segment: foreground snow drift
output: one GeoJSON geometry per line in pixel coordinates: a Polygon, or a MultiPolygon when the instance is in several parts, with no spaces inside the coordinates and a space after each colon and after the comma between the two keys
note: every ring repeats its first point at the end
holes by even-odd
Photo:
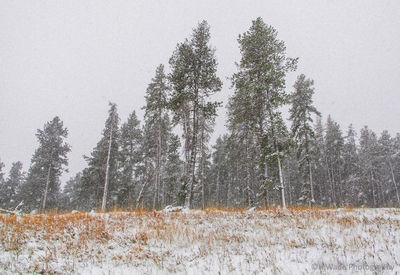
{"type": "Polygon", "coordinates": [[[284,273],[289,274],[330,272],[335,273],[393,273],[400,270],[400,211],[395,209],[340,209],[338,210],[276,210],[239,212],[205,211],[120,212],[106,213],[75,213],[60,215],[33,215],[21,216],[5,214],[0,215],[0,274],[24,273],[105,274],[144,274],[155,273],[218,274],[284,273]]]}

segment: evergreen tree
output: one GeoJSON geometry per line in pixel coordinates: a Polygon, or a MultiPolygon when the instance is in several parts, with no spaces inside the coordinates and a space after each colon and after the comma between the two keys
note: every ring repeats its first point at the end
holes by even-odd
{"type": "Polygon", "coordinates": [[[4,187],[1,193],[2,195],[2,200],[1,207],[8,209],[14,209],[19,203],[19,197],[20,189],[24,181],[25,177],[24,173],[22,170],[22,163],[19,161],[12,163],[12,166],[10,170],[8,178],[4,182],[4,187]]]}
{"type": "Polygon", "coordinates": [[[316,190],[315,194],[316,198],[316,203],[322,205],[329,206],[329,183],[327,175],[328,175],[326,161],[325,138],[325,131],[324,127],[322,123],[322,118],[317,116],[315,127],[314,125],[315,139],[315,143],[313,144],[312,151],[315,158],[315,170],[313,179],[316,184],[315,185],[316,190]]]}
{"type": "Polygon", "coordinates": [[[294,59],[286,57],[286,48],[283,41],[278,40],[277,35],[277,31],[271,26],[266,25],[261,18],[257,18],[252,24],[249,30],[239,37],[238,41],[242,57],[238,67],[240,72],[233,74],[233,83],[236,90],[249,93],[248,97],[253,104],[245,107],[253,109],[250,114],[252,131],[256,134],[258,145],[262,153],[263,157],[260,162],[260,169],[263,180],[262,182],[268,181],[268,158],[275,158],[279,176],[279,186],[276,187],[281,190],[281,198],[282,206],[285,207],[285,202],[284,179],[282,165],[282,151],[288,140],[287,132],[280,113],[279,108],[288,102],[288,96],[285,90],[285,79],[286,73],[296,69],[297,59],[294,59]]]}
{"type": "Polygon", "coordinates": [[[356,142],[356,133],[352,125],[349,125],[346,137],[344,138],[343,157],[343,177],[344,189],[343,200],[346,205],[359,205],[361,204],[359,196],[361,189],[359,175],[359,163],[358,150],[356,142]]]}
{"type": "Polygon", "coordinates": [[[83,173],[79,172],[73,177],[72,177],[67,181],[62,193],[62,209],[65,210],[82,210],[86,208],[81,205],[80,198],[79,196],[82,191],[82,174],[83,173]]]}
{"type": "Polygon", "coordinates": [[[165,124],[163,120],[167,119],[169,122],[169,118],[164,117],[168,116],[167,111],[167,91],[168,93],[167,79],[165,74],[163,65],[158,65],[155,76],[152,80],[147,89],[146,94],[145,118],[146,124],[149,130],[148,137],[151,144],[155,145],[155,152],[153,161],[155,170],[153,174],[154,178],[153,199],[153,203],[152,208],[155,209],[159,207],[161,202],[160,199],[165,200],[160,191],[165,190],[165,186],[161,186],[162,178],[162,171],[165,165],[166,143],[167,138],[166,133],[167,129],[163,129],[163,126],[170,126],[165,124]]]}
{"type": "Polygon", "coordinates": [[[228,165],[230,164],[228,160],[228,136],[224,135],[223,137],[218,137],[214,146],[213,145],[212,162],[211,172],[212,178],[212,185],[209,187],[214,191],[210,191],[211,197],[217,207],[227,205],[223,203],[227,199],[225,196],[227,192],[229,169],[228,165]]]}
{"type": "Polygon", "coordinates": [[[314,161],[311,150],[312,144],[315,140],[315,135],[312,124],[313,123],[312,114],[319,116],[321,115],[313,105],[312,97],[314,93],[313,80],[306,79],[304,74],[301,74],[297,79],[294,85],[295,90],[291,97],[292,106],[290,110],[290,119],[292,122],[291,131],[297,146],[297,156],[299,160],[300,168],[306,168],[303,174],[308,175],[308,188],[310,193],[309,202],[311,204],[315,203],[313,182],[312,163],[314,161]]]}
{"type": "Polygon", "coordinates": [[[51,121],[47,122],[44,126],[43,130],[38,129],[36,136],[40,145],[36,150],[31,160],[31,165],[27,177],[26,182],[22,188],[21,200],[23,200],[25,210],[39,209],[42,210],[57,208],[60,190],[60,177],[68,164],[67,153],[70,152],[70,147],[65,141],[68,135],[68,130],[63,126],[63,122],[57,116],[51,121]]]}
{"type": "Polygon", "coordinates": [[[326,127],[325,144],[325,159],[327,174],[328,181],[330,185],[330,204],[337,206],[343,204],[343,190],[342,171],[343,165],[342,156],[344,141],[340,127],[338,123],[332,120],[331,116],[329,114],[327,121],[326,127]]]}
{"type": "Polygon", "coordinates": [[[199,156],[200,154],[198,173],[198,178],[200,183],[201,195],[201,205],[203,209],[206,207],[206,183],[210,164],[209,160],[210,156],[210,151],[208,146],[213,128],[215,124],[215,115],[206,120],[206,116],[201,112],[199,115],[199,135],[198,139],[199,143],[199,156]]]}
{"type": "Polygon", "coordinates": [[[119,147],[118,143],[119,135],[119,118],[117,112],[117,107],[115,103],[110,103],[109,115],[106,121],[101,140],[97,144],[93,150],[90,157],[84,157],[88,163],[88,168],[84,169],[82,173],[82,190],[80,193],[80,201],[82,201],[82,206],[87,209],[104,207],[108,208],[116,205],[118,197],[118,157],[119,147]],[[104,200],[106,204],[104,206],[104,200]]]}
{"type": "Polygon", "coordinates": [[[0,159],[0,206],[4,205],[8,202],[7,197],[7,188],[5,184],[4,175],[4,174],[3,170],[5,166],[3,162],[2,163],[0,159]]]}
{"type": "MultiPolygon", "coordinates": [[[[231,144],[235,143],[240,149],[235,156],[239,159],[243,157],[245,166],[243,170],[245,173],[244,186],[241,187],[244,191],[245,196],[244,203],[246,207],[250,207],[252,203],[252,199],[251,198],[254,193],[251,187],[251,176],[252,164],[251,157],[255,144],[254,145],[255,133],[254,128],[256,113],[255,101],[252,100],[252,94],[238,82],[235,86],[235,94],[229,99],[228,106],[228,130],[230,131],[231,139],[231,144]],[[240,156],[243,152],[244,155],[240,156]]],[[[265,150],[260,154],[256,154],[261,159],[260,163],[266,160],[265,150]]],[[[231,165],[235,165],[232,161],[231,165]]],[[[231,159],[236,161],[236,158],[231,159]]],[[[241,163],[236,164],[241,166],[241,163]]],[[[265,175],[265,182],[267,178],[265,175]]]]}
{"type": "Polygon", "coordinates": [[[364,203],[370,206],[377,207],[384,202],[384,195],[379,182],[380,173],[379,148],[377,137],[375,133],[366,126],[361,130],[360,139],[360,151],[361,173],[362,180],[364,184],[363,189],[364,203]]]}
{"type": "Polygon", "coordinates": [[[183,129],[185,160],[184,174],[185,206],[192,207],[194,185],[196,184],[196,164],[198,160],[197,154],[200,146],[198,139],[200,129],[199,122],[199,118],[203,116],[205,120],[212,120],[216,115],[216,109],[220,104],[216,102],[211,102],[207,100],[211,95],[221,90],[222,83],[216,75],[217,62],[214,54],[215,50],[209,45],[210,35],[208,22],[202,21],[194,31],[191,39],[179,44],[170,59],[171,71],[169,78],[172,85],[171,96],[169,102],[169,106],[173,113],[175,122],[180,124],[183,129]]]}
{"type": "Polygon", "coordinates": [[[163,170],[163,174],[162,176],[165,190],[163,191],[164,195],[164,199],[165,205],[183,205],[185,197],[183,193],[182,195],[181,185],[179,184],[181,180],[183,169],[183,162],[181,161],[179,152],[181,144],[178,136],[173,134],[172,133],[168,139],[168,148],[166,162],[165,167],[163,170]]]}
{"type": "Polygon", "coordinates": [[[391,138],[391,137],[388,131],[383,131],[378,141],[380,149],[380,159],[382,171],[381,174],[383,178],[382,184],[384,189],[387,196],[391,197],[395,197],[395,199],[390,199],[392,205],[396,205],[400,206],[400,190],[399,190],[396,172],[394,163],[396,162],[396,157],[398,157],[398,149],[396,153],[395,140],[391,138]]]}
{"type": "Polygon", "coordinates": [[[137,118],[135,111],[133,111],[129,116],[127,121],[121,127],[119,142],[120,146],[120,158],[119,177],[118,200],[118,205],[121,207],[132,207],[134,204],[134,192],[139,180],[139,165],[143,158],[141,150],[142,142],[142,131],[140,128],[140,122],[137,118]]]}

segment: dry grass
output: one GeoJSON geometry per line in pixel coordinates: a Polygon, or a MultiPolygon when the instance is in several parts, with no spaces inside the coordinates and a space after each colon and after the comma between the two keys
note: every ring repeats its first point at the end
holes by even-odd
{"type": "Polygon", "coordinates": [[[105,262],[113,264],[113,268],[120,265],[150,273],[157,271],[172,272],[189,272],[193,266],[205,271],[211,266],[216,267],[212,271],[247,273],[263,271],[274,272],[289,272],[284,260],[292,256],[291,262],[303,264],[303,272],[311,271],[310,267],[313,261],[326,259],[361,261],[371,260],[399,264],[400,259],[398,255],[400,234],[400,209],[367,210],[346,208],[340,210],[311,207],[291,207],[285,210],[275,208],[253,211],[213,208],[203,210],[186,212],[126,211],[117,210],[107,213],[50,213],[38,215],[0,215],[0,261],[0,271],[23,273],[80,273],[88,264],[103,267],[105,262]],[[319,259],[311,258],[313,254],[318,255],[319,259]]]}

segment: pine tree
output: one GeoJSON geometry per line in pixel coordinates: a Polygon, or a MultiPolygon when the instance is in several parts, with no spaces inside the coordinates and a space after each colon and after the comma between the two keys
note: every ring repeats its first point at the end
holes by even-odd
{"type": "Polygon", "coordinates": [[[312,165],[313,159],[311,149],[312,143],[315,142],[315,135],[312,123],[313,123],[312,114],[319,116],[321,115],[313,105],[312,97],[314,93],[313,80],[307,79],[303,73],[297,79],[294,85],[295,90],[291,97],[292,106],[290,110],[290,119],[292,122],[291,131],[297,146],[297,156],[299,160],[300,167],[306,167],[306,170],[304,174],[308,175],[308,181],[310,194],[309,203],[311,204],[315,203],[313,181],[312,165]]]}
{"type": "Polygon", "coordinates": [[[42,211],[57,207],[57,202],[59,197],[60,187],[60,177],[68,164],[67,153],[70,152],[70,147],[65,141],[68,135],[68,130],[63,126],[63,122],[56,116],[53,120],[45,124],[43,130],[38,129],[36,136],[40,145],[36,150],[31,160],[31,165],[27,177],[26,182],[23,186],[21,192],[21,198],[23,201],[25,210],[39,209],[42,211]]]}
{"type": "Polygon", "coordinates": [[[325,142],[325,158],[326,168],[328,176],[328,181],[330,185],[330,203],[335,206],[338,206],[342,204],[343,191],[342,170],[343,166],[342,157],[342,153],[344,144],[344,140],[342,134],[339,124],[332,119],[331,116],[328,116],[326,127],[325,142]]]}
{"type": "Polygon", "coordinates": [[[167,85],[167,79],[165,74],[163,65],[158,65],[155,76],[152,80],[147,89],[146,94],[145,118],[146,124],[149,130],[148,135],[151,144],[155,145],[155,152],[153,161],[154,163],[155,170],[153,174],[154,178],[153,199],[152,208],[155,209],[159,207],[161,202],[160,198],[164,199],[161,193],[163,193],[161,189],[166,189],[161,186],[162,178],[161,180],[162,170],[165,165],[166,141],[166,129],[163,129],[163,126],[166,126],[163,120],[168,118],[164,117],[168,116],[167,111],[167,93],[169,89],[167,85]]]}
{"type": "Polygon", "coordinates": [[[119,135],[119,118],[117,112],[117,108],[116,104],[110,103],[109,115],[106,121],[101,140],[97,144],[93,150],[90,157],[84,157],[88,163],[88,168],[84,169],[82,173],[82,190],[80,193],[80,200],[83,206],[88,209],[104,207],[107,208],[111,205],[110,199],[112,199],[112,204],[116,205],[118,197],[118,157],[119,147],[118,143],[119,135]]]}
{"type": "Polygon", "coordinates": [[[361,189],[359,175],[359,163],[358,150],[356,142],[356,133],[352,125],[349,125],[346,137],[344,138],[343,157],[343,175],[344,191],[344,195],[343,199],[346,205],[359,205],[361,204],[359,196],[361,189]]]}
{"type": "Polygon", "coordinates": [[[279,188],[281,192],[281,198],[282,206],[285,207],[285,201],[284,180],[282,164],[282,148],[288,141],[287,132],[280,113],[279,108],[288,102],[288,96],[285,90],[285,79],[286,73],[296,69],[297,59],[294,59],[286,57],[286,48],[283,41],[278,40],[277,35],[277,31],[271,26],[266,25],[260,17],[253,21],[249,31],[240,36],[238,40],[242,57],[238,67],[240,72],[233,74],[233,82],[235,89],[249,94],[250,101],[255,104],[245,107],[254,109],[251,113],[251,124],[252,130],[257,136],[259,146],[264,158],[260,162],[260,170],[264,181],[268,181],[267,168],[268,158],[275,158],[279,176],[279,188]],[[270,143],[274,152],[270,152],[271,148],[270,143]]]}
{"type": "Polygon", "coordinates": [[[384,189],[388,195],[395,194],[396,199],[392,205],[396,204],[400,207],[400,192],[396,178],[396,171],[394,165],[396,156],[398,157],[396,153],[395,142],[391,137],[388,131],[383,131],[378,141],[380,149],[380,159],[382,170],[382,175],[384,178],[383,184],[385,185],[384,189]]]}
{"type": "Polygon", "coordinates": [[[226,196],[227,192],[228,179],[229,169],[228,165],[230,164],[228,161],[228,146],[227,142],[228,136],[224,135],[223,137],[218,137],[214,146],[213,145],[212,161],[211,174],[212,176],[210,188],[211,189],[210,194],[215,194],[210,198],[215,202],[215,206],[219,207],[227,204],[222,202],[227,200],[226,196]]]}
{"type": "Polygon", "coordinates": [[[2,163],[0,159],[0,206],[2,206],[6,205],[8,201],[7,195],[7,189],[4,178],[4,174],[3,170],[5,166],[3,162],[2,163]]]}
{"type": "Polygon", "coordinates": [[[83,191],[82,190],[82,174],[83,173],[79,172],[73,177],[72,177],[67,181],[62,193],[62,205],[63,203],[62,209],[66,211],[67,210],[82,210],[86,208],[81,205],[79,194],[83,191]]]}
{"type": "Polygon", "coordinates": [[[139,165],[143,158],[141,150],[143,136],[140,127],[140,122],[137,118],[135,111],[133,111],[129,116],[127,121],[121,127],[119,142],[120,146],[120,152],[119,156],[120,160],[119,175],[118,202],[119,207],[134,207],[134,194],[136,186],[139,182],[139,165]]]}
{"type": "Polygon", "coordinates": [[[183,186],[178,183],[180,183],[183,169],[183,162],[181,161],[179,152],[181,144],[178,135],[171,134],[168,139],[168,148],[166,162],[165,167],[163,170],[163,174],[162,176],[165,190],[164,193],[164,199],[165,205],[183,205],[185,197],[181,192],[180,187],[183,186]]]}
{"type": "Polygon", "coordinates": [[[11,169],[10,169],[8,178],[4,182],[4,188],[2,192],[1,191],[2,197],[2,203],[1,207],[8,209],[14,209],[19,203],[19,197],[20,189],[25,179],[25,175],[22,169],[22,163],[19,161],[12,163],[11,169]]]}
{"type": "Polygon", "coordinates": [[[365,203],[371,206],[376,207],[383,206],[386,202],[384,191],[381,185],[380,179],[381,175],[380,174],[382,170],[382,163],[380,160],[380,150],[377,137],[375,133],[366,126],[361,130],[360,139],[360,152],[361,172],[361,176],[363,180],[364,184],[363,188],[365,196],[365,203]]]}
{"type": "Polygon", "coordinates": [[[208,97],[221,90],[222,83],[216,75],[216,71],[217,63],[214,54],[215,50],[209,45],[210,35],[208,22],[202,21],[194,31],[191,39],[179,44],[173,54],[170,60],[171,72],[169,79],[172,85],[171,95],[169,105],[174,115],[174,121],[182,126],[183,130],[185,159],[184,177],[185,203],[185,207],[192,207],[194,185],[196,184],[196,171],[197,155],[200,145],[198,141],[199,131],[199,118],[202,116],[207,120],[213,119],[216,115],[216,110],[220,103],[207,101],[208,97]]]}
{"type": "MultiPolygon", "coordinates": [[[[245,198],[244,203],[246,207],[250,207],[252,203],[251,197],[253,193],[251,186],[251,152],[254,148],[254,142],[255,134],[254,128],[256,113],[257,110],[254,105],[255,101],[252,100],[252,95],[246,88],[242,86],[240,79],[239,78],[235,84],[235,94],[229,99],[228,106],[228,129],[230,132],[232,143],[242,144],[244,145],[239,147],[244,153],[245,165],[244,169],[245,173],[245,177],[243,189],[245,194],[245,198]]],[[[261,155],[261,159],[264,160],[266,156],[265,155],[265,149],[261,155]]],[[[268,179],[266,175],[264,179],[268,179]]],[[[231,159],[235,161],[235,158],[231,159]]]]}

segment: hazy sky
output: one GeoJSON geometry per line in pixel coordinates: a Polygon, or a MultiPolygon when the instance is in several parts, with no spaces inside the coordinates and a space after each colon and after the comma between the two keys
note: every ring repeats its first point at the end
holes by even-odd
{"type": "MultiPolygon", "coordinates": [[[[99,140],[107,114],[109,100],[117,103],[122,123],[132,111],[136,109],[142,121],[145,89],[153,76],[158,64],[163,63],[168,66],[168,61],[177,43],[190,36],[193,28],[204,18],[211,26],[212,45],[216,48],[216,55],[219,63],[218,74],[224,81],[223,90],[216,98],[225,102],[232,93],[228,79],[236,69],[234,63],[240,59],[237,41],[238,35],[249,29],[252,20],[260,16],[278,30],[278,37],[286,42],[288,56],[300,58],[298,70],[288,77],[287,88],[291,92],[296,75],[303,73],[315,81],[315,104],[326,120],[328,113],[341,124],[343,131],[351,122],[358,130],[365,124],[379,133],[386,128],[392,134],[399,132],[400,102],[400,1],[321,1],[235,1],[231,0],[197,1],[151,1],[147,0],[115,1],[87,1],[77,0],[53,1],[34,1],[0,0],[0,158],[6,165],[7,172],[12,162],[20,160],[24,163],[24,170],[28,169],[32,155],[37,147],[35,132],[55,116],[60,116],[69,131],[68,141],[73,148],[69,156],[70,174],[62,176],[64,181],[86,166],[82,155],[88,155],[99,140]]],[[[225,108],[222,108],[217,122],[215,136],[225,132],[225,108]]]]}

